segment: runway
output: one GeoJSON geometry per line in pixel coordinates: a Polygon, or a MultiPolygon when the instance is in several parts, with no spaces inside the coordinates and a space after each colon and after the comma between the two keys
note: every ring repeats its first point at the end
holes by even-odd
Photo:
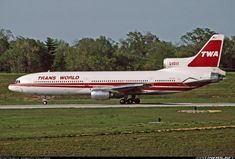
{"type": "Polygon", "coordinates": [[[226,107],[230,106],[234,107],[235,105],[235,103],[158,103],[156,104],[133,104],[127,105],[129,104],[121,105],[110,105],[100,104],[57,104],[39,105],[0,105],[0,109],[44,109],[63,108],[81,108],[79,109],[86,108],[143,108],[162,107],[226,107]]]}

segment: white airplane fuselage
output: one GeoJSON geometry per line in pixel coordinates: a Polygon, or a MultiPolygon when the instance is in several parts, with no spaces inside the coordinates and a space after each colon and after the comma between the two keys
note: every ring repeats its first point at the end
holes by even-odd
{"type": "MultiPolygon", "coordinates": [[[[146,83],[151,85],[145,87],[139,91],[135,91],[135,94],[164,94],[175,93],[190,90],[217,81],[211,78],[211,73],[221,74],[221,70],[215,67],[203,67],[197,67],[195,68],[168,68],[155,71],[108,71],[110,72],[105,71],[95,72],[96,71],[84,72],[45,72],[29,74],[21,77],[17,79],[18,83],[9,85],[9,89],[17,92],[34,94],[43,95],[53,95],[76,94],[91,94],[91,91],[101,88],[104,90],[112,88],[114,86],[119,86],[124,85],[146,83]]],[[[127,94],[131,95],[133,93],[129,91],[127,94]]]]}

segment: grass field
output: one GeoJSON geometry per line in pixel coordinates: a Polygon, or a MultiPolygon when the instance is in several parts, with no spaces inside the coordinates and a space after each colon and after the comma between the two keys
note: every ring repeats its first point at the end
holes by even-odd
{"type": "Polygon", "coordinates": [[[189,131],[177,130],[180,128],[185,128],[225,126],[235,126],[235,108],[231,107],[215,107],[199,108],[200,110],[209,109],[217,109],[223,111],[219,113],[179,113],[178,110],[188,110],[193,109],[188,107],[174,107],[170,108],[127,108],[93,109],[39,109],[17,110],[0,110],[0,156],[8,155],[41,156],[212,156],[235,156],[235,128],[201,130],[197,129],[189,131]],[[158,122],[158,118],[161,118],[161,122],[158,122]]]}
{"type": "MultiPolygon", "coordinates": [[[[191,91],[174,94],[170,95],[148,96],[141,96],[142,103],[151,103],[174,102],[235,102],[235,72],[227,72],[226,79],[218,83],[214,83],[191,91]]],[[[39,96],[36,96],[11,92],[7,89],[9,84],[14,82],[16,78],[24,74],[14,74],[0,73],[0,105],[7,104],[41,104],[41,100],[39,96]]],[[[70,104],[74,103],[81,104],[97,103],[104,104],[119,104],[119,100],[115,99],[109,100],[94,100],[87,96],[58,96],[56,97],[52,97],[49,101],[50,104],[70,104]]]]}

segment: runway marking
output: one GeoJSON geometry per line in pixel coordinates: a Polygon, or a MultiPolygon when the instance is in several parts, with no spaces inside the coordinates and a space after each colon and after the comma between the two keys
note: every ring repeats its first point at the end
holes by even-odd
{"type": "Polygon", "coordinates": [[[220,110],[180,110],[176,112],[185,113],[214,113],[223,112],[220,110]]]}

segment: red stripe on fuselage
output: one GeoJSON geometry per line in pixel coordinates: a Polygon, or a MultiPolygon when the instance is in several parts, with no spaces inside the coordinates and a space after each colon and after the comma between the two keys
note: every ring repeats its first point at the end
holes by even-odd
{"type": "MultiPolygon", "coordinates": [[[[18,84],[11,84],[15,86],[32,87],[51,87],[56,88],[54,87],[63,88],[95,88],[101,86],[115,86],[133,84],[138,84],[136,83],[125,83],[121,82],[123,83],[28,83],[22,84],[24,83],[18,84]]],[[[165,82],[163,83],[153,83],[153,86],[144,87],[143,90],[178,90],[180,91],[189,90],[208,84],[208,82],[206,83],[202,82],[204,83],[197,82],[199,83],[190,84],[178,83],[180,82],[170,83],[165,82]]]]}

